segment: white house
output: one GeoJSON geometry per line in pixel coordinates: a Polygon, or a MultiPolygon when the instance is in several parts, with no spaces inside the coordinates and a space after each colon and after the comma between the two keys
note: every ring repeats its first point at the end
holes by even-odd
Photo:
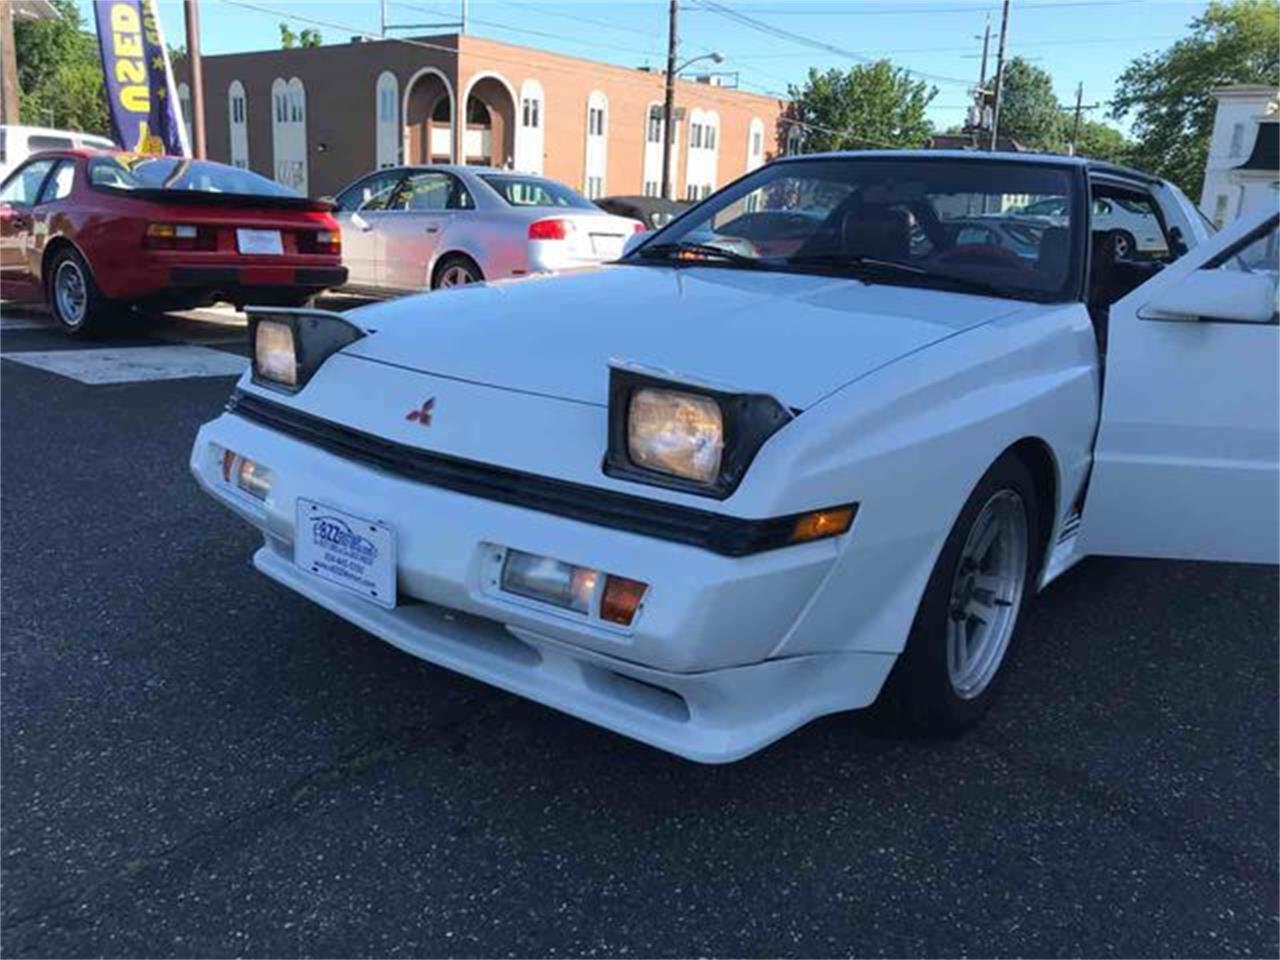
{"type": "Polygon", "coordinates": [[[1237,85],[1212,90],[1217,106],[1200,206],[1201,210],[1220,227],[1234,220],[1244,211],[1264,205],[1274,210],[1280,202],[1280,90],[1264,85],[1237,85]]]}

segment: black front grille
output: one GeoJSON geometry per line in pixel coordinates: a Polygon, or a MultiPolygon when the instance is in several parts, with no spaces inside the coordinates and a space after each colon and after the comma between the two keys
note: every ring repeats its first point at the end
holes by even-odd
{"type": "Polygon", "coordinates": [[[227,406],[232,413],[335,454],[417,482],[473,496],[650,537],[693,545],[722,555],[741,556],[786,546],[798,515],[753,520],[738,518],[436,453],[394,442],[320,418],[238,390],[227,406]]]}

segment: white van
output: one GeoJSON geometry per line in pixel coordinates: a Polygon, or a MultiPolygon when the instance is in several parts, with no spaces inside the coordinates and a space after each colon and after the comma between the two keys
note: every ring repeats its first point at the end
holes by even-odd
{"type": "Polygon", "coordinates": [[[0,125],[0,180],[4,179],[10,171],[22,163],[29,155],[43,150],[82,147],[105,149],[116,149],[116,144],[111,140],[101,136],[79,132],[37,127],[13,125],[0,125]]]}

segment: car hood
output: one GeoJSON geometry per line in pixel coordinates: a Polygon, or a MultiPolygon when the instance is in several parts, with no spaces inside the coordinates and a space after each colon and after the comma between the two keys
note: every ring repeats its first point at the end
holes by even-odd
{"type": "Polygon", "coordinates": [[[788,406],[802,409],[877,368],[955,334],[1028,306],[1007,300],[900,286],[870,285],[846,278],[693,266],[676,267],[619,265],[523,280],[488,284],[408,297],[354,311],[348,316],[375,332],[345,349],[344,353],[452,379],[606,406],[610,363],[623,363],[668,371],[680,377],[772,395],[788,406]]]}

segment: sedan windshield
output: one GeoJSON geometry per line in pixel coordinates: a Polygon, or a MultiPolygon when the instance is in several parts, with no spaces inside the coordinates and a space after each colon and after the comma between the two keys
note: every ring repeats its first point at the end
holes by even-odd
{"type": "Polygon", "coordinates": [[[510,205],[520,207],[548,207],[598,209],[588,199],[565,185],[541,178],[503,175],[481,175],[480,179],[493,189],[510,205]]]}
{"type": "Polygon", "coordinates": [[[1073,299],[1079,295],[1083,255],[1083,180],[1073,168],[1042,163],[922,157],[823,158],[775,163],[731,186],[635,250],[627,262],[695,261],[714,266],[847,275],[867,282],[936,287],[990,295],[1045,301],[1073,299]],[[1028,216],[1028,208],[1055,210],[1053,218],[1028,216]]]}
{"type": "Polygon", "coordinates": [[[95,186],[121,190],[141,189],[206,192],[253,196],[298,197],[298,193],[251,171],[212,162],[161,156],[137,155],[116,155],[92,160],[89,169],[90,181],[95,186]]]}

